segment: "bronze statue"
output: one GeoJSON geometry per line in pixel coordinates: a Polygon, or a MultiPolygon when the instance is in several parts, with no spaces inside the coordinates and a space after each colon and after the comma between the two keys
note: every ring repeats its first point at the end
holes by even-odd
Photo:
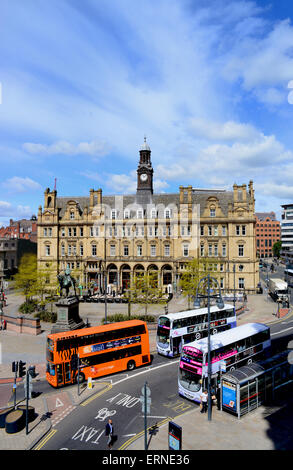
{"type": "Polygon", "coordinates": [[[67,267],[64,273],[65,274],[59,274],[57,277],[59,282],[60,288],[60,296],[62,296],[62,291],[64,288],[66,292],[66,296],[67,298],[69,294],[69,290],[71,286],[74,287],[74,292],[76,297],[76,282],[75,278],[72,277],[70,273],[71,273],[70,269],[67,267]]]}

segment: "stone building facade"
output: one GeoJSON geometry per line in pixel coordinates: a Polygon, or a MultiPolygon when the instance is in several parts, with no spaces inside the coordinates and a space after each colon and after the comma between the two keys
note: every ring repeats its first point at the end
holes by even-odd
{"type": "Polygon", "coordinates": [[[180,186],[178,193],[155,194],[153,190],[153,170],[151,160],[151,151],[145,140],[140,150],[140,156],[137,172],[137,192],[132,195],[119,195],[115,196],[103,195],[102,189],[91,189],[88,197],[57,197],[57,190],[46,189],[44,196],[44,207],[39,206],[38,217],[38,262],[40,267],[51,266],[57,274],[69,266],[81,284],[86,289],[94,284],[102,292],[106,275],[108,289],[121,292],[128,288],[135,272],[149,272],[156,273],[158,284],[166,291],[175,292],[179,290],[180,275],[184,270],[187,262],[196,257],[210,257],[218,260],[211,267],[214,271],[218,271],[221,287],[227,291],[234,288],[249,291],[254,291],[259,280],[258,265],[256,258],[254,209],[255,205],[253,183],[238,185],[234,184],[233,191],[205,189],[180,186]]]}

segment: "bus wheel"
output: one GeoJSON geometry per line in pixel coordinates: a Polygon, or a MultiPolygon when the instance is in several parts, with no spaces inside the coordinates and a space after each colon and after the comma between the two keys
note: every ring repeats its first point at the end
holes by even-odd
{"type": "Polygon", "coordinates": [[[234,371],[235,369],[235,367],[233,366],[231,367],[230,367],[229,371],[234,371]]]}
{"type": "Polygon", "coordinates": [[[200,333],[196,333],[195,337],[197,341],[198,340],[201,338],[201,334],[200,333]]]}
{"type": "Polygon", "coordinates": [[[212,332],[212,334],[217,334],[217,329],[213,329],[212,332]]]}
{"type": "Polygon", "coordinates": [[[248,365],[252,364],[253,360],[252,362],[252,359],[248,359],[247,364],[248,365]]]}
{"type": "Polygon", "coordinates": [[[84,382],[85,381],[85,377],[83,373],[78,373],[76,376],[76,383],[78,383],[78,374],[79,376],[79,382],[80,384],[84,382]]]}
{"type": "Polygon", "coordinates": [[[128,362],[127,365],[127,370],[132,371],[130,370],[134,370],[136,365],[134,361],[132,360],[128,362]]]}

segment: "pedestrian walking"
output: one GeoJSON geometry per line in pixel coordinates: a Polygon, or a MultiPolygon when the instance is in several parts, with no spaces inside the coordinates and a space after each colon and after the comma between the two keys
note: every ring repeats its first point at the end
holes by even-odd
{"type": "Polygon", "coordinates": [[[109,419],[107,425],[106,423],[105,435],[108,436],[107,445],[109,449],[111,449],[113,444],[113,437],[114,431],[113,424],[111,419],[109,419]]]}
{"type": "Polygon", "coordinates": [[[201,396],[201,404],[202,406],[201,413],[205,413],[207,412],[207,408],[208,394],[207,390],[205,390],[201,396]]]}
{"type": "Polygon", "coordinates": [[[221,408],[221,388],[220,384],[218,384],[216,393],[217,403],[217,409],[220,410],[221,408]]]}

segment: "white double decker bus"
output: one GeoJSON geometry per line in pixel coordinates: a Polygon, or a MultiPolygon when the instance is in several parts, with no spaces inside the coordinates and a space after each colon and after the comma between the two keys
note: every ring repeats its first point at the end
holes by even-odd
{"type": "MultiPolygon", "coordinates": [[[[210,337],[211,378],[211,386],[216,389],[219,379],[219,374],[224,364],[227,372],[255,361],[259,360],[265,356],[271,346],[270,333],[270,329],[267,325],[259,323],[248,323],[210,337]]],[[[208,338],[204,338],[198,341],[195,341],[187,345],[183,346],[179,364],[178,389],[179,395],[199,403],[202,392],[208,387],[208,338]]]]}
{"type": "MultiPolygon", "coordinates": [[[[158,320],[157,335],[157,350],[159,354],[171,357],[180,356],[183,345],[207,336],[208,328],[208,311],[207,307],[176,313],[171,313],[159,316],[158,320]]],[[[233,305],[225,304],[222,310],[215,306],[210,306],[211,331],[211,335],[236,327],[236,316],[233,305]]]]}

